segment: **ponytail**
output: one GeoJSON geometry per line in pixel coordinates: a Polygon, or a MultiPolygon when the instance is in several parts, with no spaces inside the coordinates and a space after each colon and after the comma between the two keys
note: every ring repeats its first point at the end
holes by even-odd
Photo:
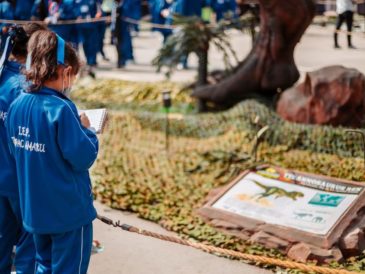
{"type": "Polygon", "coordinates": [[[27,80],[32,82],[33,84],[31,91],[35,91],[40,89],[46,81],[53,80],[57,80],[58,74],[58,66],[71,66],[73,75],[77,75],[80,69],[80,61],[74,48],[69,43],[65,43],[63,39],[57,36],[54,32],[42,30],[43,31],[37,31],[31,38],[28,43],[28,53],[27,68],[25,72],[27,80]]]}

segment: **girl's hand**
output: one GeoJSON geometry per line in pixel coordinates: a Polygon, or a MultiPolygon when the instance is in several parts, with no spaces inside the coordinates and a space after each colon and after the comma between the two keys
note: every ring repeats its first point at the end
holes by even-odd
{"type": "Polygon", "coordinates": [[[90,122],[89,118],[87,117],[85,113],[81,113],[80,116],[81,124],[86,128],[90,128],[91,125],[90,122]]]}

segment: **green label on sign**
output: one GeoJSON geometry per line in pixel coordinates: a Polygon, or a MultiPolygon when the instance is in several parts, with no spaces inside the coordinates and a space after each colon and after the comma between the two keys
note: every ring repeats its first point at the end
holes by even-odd
{"type": "Polygon", "coordinates": [[[343,196],[334,195],[328,194],[324,194],[318,193],[310,200],[309,204],[323,206],[332,207],[336,207],[346,198],[343,196]]]}

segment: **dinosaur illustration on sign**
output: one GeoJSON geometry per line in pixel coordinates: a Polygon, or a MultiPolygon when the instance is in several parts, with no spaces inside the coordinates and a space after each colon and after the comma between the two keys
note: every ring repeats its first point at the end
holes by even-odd
{"type": "Polygon", "coordinates": [[[295,218],[296,219],[303,219],[311,217],[313,217],[313,214],[307,213],[300,213],[294,212],[295,218]]]}
{"type": "Polygon", "coordinates": [[[295,201],[299,198],[304,197],[304,195],[302,192],[292,191],[291,192],[287,191],[282,188],[277,187],[273,187],[262,184],[256,181],[253,180],[251,181],[260,187],[264,190],[264,192],[257,195],[256,198],[258,200],[262,198],[268,197],[271,196],[275,197],[275,199],[282,198],[287,198],[291,199],[295,201]]]}

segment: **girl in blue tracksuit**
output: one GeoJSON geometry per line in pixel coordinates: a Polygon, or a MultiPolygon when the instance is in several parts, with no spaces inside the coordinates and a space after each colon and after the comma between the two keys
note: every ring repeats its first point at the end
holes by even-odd
{"type": "Polygon", "coordinates": [[[92,222],[96,217],[96,212],[93,206],[93,198],[90,178],[88,170],[94,162],[98,153],[98,140],[93,131],[89,129],[90,123],[85,115],[79,116],[75,105],[68,97],[69,91],[78,72],[80,67],[77,54],[71,45],[67,44],[53,32],[47,31],[39,31],[32,36],[28,44],[29,56],[27,63],[26,77],[32,84],[28,92],[24,92],[14,101],[9,110],[6,125],[10,150],[15,159],[19,185],[20,205],[23,217],[23,224],[26,230],[33,234],[37,254],[35,274],[65,274],[86,273],[90,259],[92,244],[92,222]]]}
{"type": "Polygon", "coordinates": [[[16,245],[16,255],[14,263],[18,273],[25,274],[34,272],[35,262],[35,250],[32,235],[27,232],[23,229],[19,198],[17,177],[16,172],[15,163],[10,153],[6,135],[5,122],[10,104],[18,97],[27,84],[24,77],[20,71],[27,55],[27,43],[31,35],[41,29],[45,29],[40,24],[27,24],[22,27],[12,26],[8,31],[6,39],[7,42],[0,63],[0,148],[1,153],[0,160],[0,168],[1,166],[0,178],[0,274],[7,274],[11,272],[13,246],[16,245]]]}

